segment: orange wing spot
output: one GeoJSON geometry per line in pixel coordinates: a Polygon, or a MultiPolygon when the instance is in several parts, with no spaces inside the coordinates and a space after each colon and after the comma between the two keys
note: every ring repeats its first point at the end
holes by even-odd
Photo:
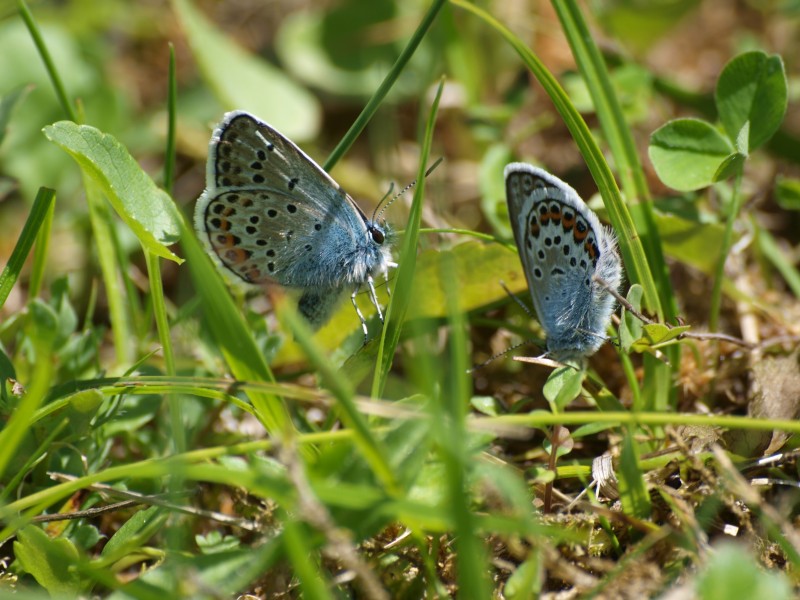
{"type": "Polygon", "coordinates": [[[261,277],[261,273],[259,269],[255,267],[253,267],[247,271],[246,276],[250,282],[254,282],[258,281],[261,277]]]}
{"type": "Polygon", "coordinates": [[[563,215],[561,220],[564,231],[568,232],[575,226],[576,222],[576,217],[573,213],[568,216],[563,215]]]}
{"type": "Polygon", "coordinates": [[[241,248],[230,248],[226,250],[224,255],[227,262],[231,264],[240,264],[249,259],[252,253],[241,248]]]}
{"type": "Polygon", "coordinates": [[[540,225],[537,219],[534,217],[529,220],[529,232],[532,237],[538,237],[541,229],[540,225]]]}
{"type": "Polygon", "coordinates": [[[589,229],[584,221],[579,221],[575,227],[573,233],[574,239],[578,244],[582,243],[589,233],[589,229]]]}
{"type": "Polygon", "coordinates": [[[233,235],[229,234],[216,234],[214,236],[215,248],[221,249],[230,248],[236,245],[236,243],[233,235]]]}
{"type": "Polygon", "coordinates": [[[587,241],[584,245],[584,249],[588,254],[593,262],[597,262],[596,261],[599,255],[599,250],[596,244],[592,241],[587,241]]]}

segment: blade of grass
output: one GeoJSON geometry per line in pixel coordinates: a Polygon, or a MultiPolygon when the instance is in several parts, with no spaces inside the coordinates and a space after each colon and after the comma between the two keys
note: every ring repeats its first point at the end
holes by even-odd
{"type": "Polygon", "coordinates": [[[97,184],[88,176],[84,173],[83,180],[98,259],[105,286],[111,324],[111,331],[118,365],[128,365],[132,359],[130,343],[132,339],[129,323],[130,319],[126,310],[126,302],[127,296],[118,274],[118,266],[115,260],[117,255],[113,241],[109,211],[97,184]]]}
{"type": "Polygon", "coordinates": [[[46,46],[33,16],[24,0],[19,0],[18,7],[20,14],[28,29],[41,57],[54,88],[62,108],[69,119],[74,122],[78,122],[77,116],[68,98],[64,86],[52,60],[52,58],[46,46]]]}
{"type": "MultiPolygon", "coordinates": [[[[242,316],[236,307],[220,275],[201,246],[190,226],[182,218],[181,223],[182,230],[181,242],[205,316],[204,322],[211,332],[234,377],[239,380],[263,381],[274,382],[274,378],[262,354],[242,316]]],[[[295,431],[287,408],[280,398],[272,394],[250,389],[247,393],[256,411],[256,415],[269,434],[275,436],[292,436],[295,431]]]]}
{"type": "Polygon", "coordinates": [[[429,113],[424,134],[416,185],[399,259],[394,291],[387,308],[378,350],[377,363],[372,385],[371,397],[378,397],[382,394],[399,340],[411,300],[412,285],[417,262],[417,247],[422,210],[422,201],[426,184],[425,176],[432,143],[433,132],[444,83],[443,78],[439,84],[434,100],[429,113]]]}
{"type": "Polygon", "coordinates": [[[730,249],[733,243],[734,224],[740,213],[743,201],[743,195],[741,191],[741,184],[743,171],[740,167],[735,175],[730,206],[723,237],[723,241],[715,270],[710,306],[709,325],[709,331],[714,332],[718,330],[722,299],[722,292],[725,266],[730,249]]]}
{"type": "Polygon", "coordinates": [[[291,332],[318,374],[322,383],[333,395],[341,412],[342,419],[354,432],[354,439],[363,456],[390,495],[397,496],[401,489],[394,474],[384,448],[372,433],[367,422],[354,402],[354,391],[350,383],[342,372],[336,370],[323,351],[314,341],[312,332],[307,324],[297,313],[292,304],[284,299],[276,302],[276,309],[279,318],[287,330],[291,332]]]}
{"type": "Polygon", "coordinates": [[[757,233],[756,238],[757,245],[764,258],[768,260],[783,277],[786,283],[797,298],[800,298],[800,272],[784,254],[773,236],[765,229],[757,224],[754,219],[751,219],[757,233]]]}
{"type": "Polygon", "coordinates": [[[655,222],[650,194],[634,141],[609,76],[605,62],[587,26],[579,7],[574,0],[552,1],[579,69],[587,85],[602,129],[611,149],[624,191],[629,201],[637,204],[637,210],[633,214],[646,251],[652,273],[657,281],[660,294],[660,306],[649,307],[661,318],[673,319],[677,311],[676,303],[664,258],[659,234],[655,222]]]}
{"type": "MultiPolygon", "coordinates": [[[[7,263],[0,274],[0,308],[3,306],[20,274],[25,261],[40,231],[47,229],[48,215],[52,215],[52,209],[56,195],[54,190],[42,187],[38,192],[33,205],[15,246],[7,263]]],[[[34,272],[41,273],[41,264],[39,270],[34,272]]],[[[31,292],[31,298],[37,295],[31,292]]]]}
{"type": "Polygon", "coordinates": [[[28,288],[28,296],[31,298],[39,296],[44,278],[44,272],[47,261],[51,230],[55,209],[55,202],[51,202],[37,235],[36,242],[34,247],[33,262],[28,288]]]}
{"type": "Polygon", "coordinates": [[[431,402],[437,407],[441,406],[441,418],[434,418],[443,450],[441,454],[445,468],[450,507],[454,514],[457,555],[457,570],[460,590],[469,590],[469,595],[478,598],[487,598],[491,596],[485,568],[488,562],[471,508],[471,494],[469,490],[469,479],[471,455],[465,421],[471,393],[471,378],[468,370],[470,366],[467,353],[468,344],[466,322],[459,304],[458,292],[453,283],[459,280],[453,261],[446,258],[442,263],[441,279],[446,299],[450,338],[449,343],[450,355],[445,378],[446,391],[442,402],[431,402]]]}
{"type": "Polygon", "coordinates": [[[651,274],[641,241],[636,231],[630,214],[622,199],[615,180],[601,152],[588,127],[559,83],[532,51],[509,30],[489,14],[476,6],[463,0],[451,0],[451,3],[472,13],[484,21],[498,32],[516,51],[550,97],[573,137],[597,185],[620,243],[620,248],[630,280],[642,285],[647,306],[659,306],[658,292],[651,274]]]}
{"type": "MultiPolygon", "coordinates": [[[[165,362],[165,373],[169,376],[174,376],[176,372],[174,356],[160,270],[160,258],[145,249],[145,255],[150,283],[150,294],[155,320],[165,362]]],[[[171,197],[176,149],[177,91],[174,45],[170,42],[169,47],[168,76],[168,94],[167,103],[168,123],[164,164],[164,189],[171,197]]],[[[181,403],[175,394],[170,394],[166,397],[169,408],[171,431],[175,452],[180,453],[186,451],[186,438],[183,426],[181,403]]]]}
{"type": "Polygon", "coordinates": [[[420,24],[376,91],[367,103],[350,128],[339,142],[323,165],[324,170],[329,171],[347,151],[375,113],[411,58],[433,23],[434,19],[445,4],[447,0],[434,0],[420,24]]]}
{"type": "MultiPolygon", "coordinates": [[[[659,305],[649,307],[662,320],[673,322],[677,313],[677,306],[663,252],[660,236],[656,225],[650,193],[634,141],[609,76],[604,59],[593,39],[577,3],[573,0],[552,1],[580,71],[587,85],[601,126],[612,152],[626,198],[633,204],[631,211],[637,230],[640,234],[649,264],[651,274],[657,282],[659,305]]],[[[671,384],[671,373],[680,367],[680,349],[676,346],[665,350],[669,364],[649,357],[644,358],[643,396],[647,401],[647,408],[665,410],[673,406],[676,398],[676,390],[671,384]]],[[[624,237],[619,240],[620,245],[628,244],[624,237]]],[[[637,386],[634,378],[631,382],[634,390],[637,386]]]]}
{"type": "Polygon", "coordinates": [[[174,46],[170,41],[169,46],[168,81],[168,86],[167,109],[168,121],[165,154],[163,180],[163,188],[171,197],[173,187],[174,169],[176,157],[176,133],[177,111],[177,84],[174,46]]]}
{"type": "Polygon", "coordinates": [[[48,312],[37,313],[30,304],[28,316],[31,322],[30,342],[33,348],[35,356],[34,365],[27,391],[14,409],[10,417],[0,433],[0,479],[4,479],[5,471],[15,454],[25,435],[31,431],[31,421],[45,398],[55,371],[52,353],[52,346],[55,339],[55,317],[48,319],[48,312]]]}

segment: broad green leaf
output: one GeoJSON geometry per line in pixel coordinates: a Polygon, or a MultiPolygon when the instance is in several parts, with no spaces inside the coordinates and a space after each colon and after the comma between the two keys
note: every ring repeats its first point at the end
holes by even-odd
{"type": "Polygon", "coordinates": [[[704,571],[698,574],[696,584],[697,597],[701,600],[727,600],[731,598],[768,598],[772,600],[786,600],[796,597],[786,576],[779,571],[764,571],[746,547],[729,543],[719,547],[711,556],[707,566],[704,571]]]}
{"type": "Polygon", "coordinates": [[[673,214],[667,214],[656,212],[656,218],[657,226],[663,243],[666,254],[707,274],[712,273],[715,267],[722,241],[724,229],[720,224],[703,222],[697,220],[684,218],[673,214]]]}
{"type": "Polygon", "coordinates": [[[101,552],[101,556],[110,560],[118,560],[128,553],[137,549],[145,543],[162,528],[167,519],[168,515],[162,507],[152,506],[146,509],[137,512],[116,531],[106,544],[101,552]]]}
{"type": "Polygon", "coordinates": [[[220,32],[186,0],[173,0],[173,5],[179,17],[192,50],[205,79],[225,108],[246,110],[278,128],[284,135],[296,141],[312,139],[319,130],[321,114],[319,103],[313,95],[290,79],[278,68],[246,51],[220,32]]]}
{"type": "Polygon", "coordinates": [[[649,351],[655,346],[669,342],[676,339],[685,332],[692,328],[688,326],[669,327],[659,322],[654,324],[648,324],[643,327],[643,335],[632,344],[631,349],[636,352],[642,352],[649,351]]]}
{"type": "Polygon", "coordinates": [[[722,163],[734,150],[732,144],[720,132],[707,122],[696,119],[678,119],[666,123],[652,134],[648,151],[650,158],[661,181],[672,188],[682,191],[696,190],[711,185],[714,181],[714,177],[722,163]]]}
{"type": "Polygon", "coordinates": [[[718,80],[715,97],[720,119],[731,140],[735,140],[746,123],[750,123],[749,137],[747,150],[751,151],[769,140],[778,129],[784,117],[787,106],[787,82],[782,59],[777,55],[769,56],[760,50],[742,54],[732,59],[724,68],[718,80]]]}
{"type": "Polygon", "coordinates": [[[69,121],[61,121],[43,128],[47,138],[62,148],[74,158],[84,173],[99,185],[120,217],[133,231],[145,249],[156,255],[181,263],[181,259],[168,250],[167,246],[176,243],[179,238],[179,217],[173,202],[167,193],[157,187],[123,146],[114,137],[88,125],[78,125],[69,121]]]}
{"type": "Polygon", "coordinates": [[[800,210],[800,179],[784,177],[781,176],[777,178],[775,186],[775,198],[779,206],[785,210],[792,210],[796,211],[800,210]]]}
{"type": "MultiPolygon", "coordinates": [[[[412,297],[418,300],[410,304],[407,320],[445,317],[444,294],[440,275],[442,262],[451,254],[455,264],[453,270],[458,277],[457,285],[461,310],[470,311],[506,299],[507,295],[499,283],[503,280],[512,293],[525,294],[527,287],[518,254],[501,245],[469,241],[446,250],[428,250],[420,254],[412,286],[412,297]],[[474,274],[488,273],[488,280],[474,274]]],[[[344,358],[351,355],[363,346],[363,333],[350,301],[343,301],[339,309],[333,317],[315,336],[316,342],[326,349],[335,350],[344,358]]],[[[271,364],[275,365],[302,361],[302,354],[296,344],[288,339],[271,364]]],[[[374,321],[368,325],[371,332],[380,326],[371,303],[366,300],[366,293],[362,292],[356,299],[366,319],[374,321]]],[[[384,286],[377,283],[379,302],[386,303],[384,286]]],[[[396,285],[392,278],[388,285],[396,285]]]]}
{"type": "Polygon", "coordinates": [[[553,412],[559,412],[580,394],[583,382],[584,372],[569,366],[565,366],[554,370],[549,376],[543,388],[543,393],[545,397],[551,405],[553,412]]]}
{"type": "Polygon", "coordinates": [[[53,595],[64,594],[72,597],[79,591],[80,585],[76,572],[69,568],[79,560],[78,551],[68,539],[62,538],[51,539],[46,533],[36,526],[29,525],[17,532],[17,540],[13,544],[16,557],[24,569],[33,576],[40,585],[53,595]]]}

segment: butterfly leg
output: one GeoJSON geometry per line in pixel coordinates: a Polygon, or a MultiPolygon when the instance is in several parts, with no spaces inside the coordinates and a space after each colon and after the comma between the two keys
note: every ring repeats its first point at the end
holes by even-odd
{"type": "Polygon", "coordinates": [[[389,262],[384,269],[383,272],[386,284],[386,292],[387,296],[391,296],[391,292],[389,284],[389,280],[388,269],[391,268],[397,268],[398,264],[393,262],[389,262]]]}
{"type": "Polygon", "coordinates": [[[351,296],[351,300],[357,314],[361,322],[363,333],[364,331],[364,344],[366,344],[368,339],[368,329],[366,320],[356,302],[356,297],[361,286],[357,286],[354,290],[351,296]]]}
{"type": "Polygon", "coordinates": [[[373,304],[376,308],[378,316],[382,324],[384,321],[384,319],[380,305],[377,298],[376,291],[374,285],[374,280],[370,275],[367,279],[367,283],[369,290],[370,295],[370,299],[373,304]]]}

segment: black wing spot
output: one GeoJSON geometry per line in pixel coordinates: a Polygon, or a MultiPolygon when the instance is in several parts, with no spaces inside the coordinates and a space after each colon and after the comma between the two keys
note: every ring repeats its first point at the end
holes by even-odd
{"type": "Polygon", "coordinates": [[[286,209],[290,214],[292,214],[296,213],[297,209],[297,206],[293,204],[287,204],[286,209]]]}
{"type": "Polygon", "coordinates": [[[316,223],[314,226],[315,231],[319,231],[322,229],[322,225],[320,223],[316,223]]]}
{"type": "Polygon", "coordinates": [[[271,272],[271,273],[275,271],[275,265],[273,262],[269,262],[267,265],[268,270],[271,272]]]}
{"type": "Polygon", "coordinates": [[[255,161],[251,163],[250,167],[255,170],[261,170],[263,167],[262,163],[258,161],[255,161]]]}
{"type": "Polygon", "coordinates": [[[255,244],[262,247],[267,245],[267,240],[263,239],[257,239],[255,244]]]}
{"type": "Polygon", "coordinates": [[[542,272],[540,268],[536,267],[533,272],[535,278],[540,279],[542,278],[542,272]]]}
{"type": "Polygon", "coordinates": [[[250,222],[255,225],[256,223],[257,225],[260,219],[258,215],[254,215],[250,217],[250,222]]]}
{"type": "Polygon", "coordinates": [[[260,174],[254,174],[252,180],[253,178],[253,182],[259,184],[264,182],[265,180],[264,176],[260,174]]]}
{"type": "Polygon", "coordinates": [[[294,177],[296,178],[291,178],[288,182],[288,188],[289,190],[293,190],[299,182],[299,178],[294,177]]]}
{"type": "Polygon", "coordinates": [[[253,235],[257,232],[257,228],[251,225],[250,225],[246,227],[246,231],[249,235],[253,235]]]}
{"type": "Polygon", "coordinates": [[[540,249],[537,254],[537,255],[540,260],[544,260],[545,256],[545,255],[544,251],[540,249]]]}
{"type": "Polygon", "coordinates": [[[273,218],[275,218],[278,214],[277,210],[273,209],[268,209],[267,213],[268,217],[273,218]]]}
{"type": "Polygon", "coordinates": [[[305,246],[305,250],[307,251],[311,251],[312,249],[312,245],[310,244],[306,244],[305,246]]]}
{"type": "Polygon", "coordinates": [[[267,249],[266,255],[269,257],[273,257],[275,256],[275,252],[273,249],[269,249],[268,251],[267,249]]]}
{"type": "Polygon", "coordinates": [[[261,161],[267,160],[266,159],[267,155],[266,154],[263,150],[258,150],[256,154],[258,159],[261,161]]]}

